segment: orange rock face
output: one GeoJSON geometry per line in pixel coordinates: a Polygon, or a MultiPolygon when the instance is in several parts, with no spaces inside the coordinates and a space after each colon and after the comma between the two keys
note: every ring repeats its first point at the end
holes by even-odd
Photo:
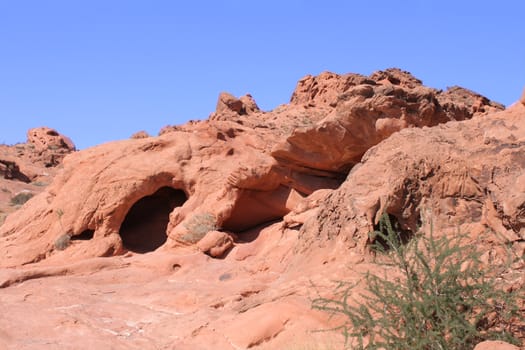
{"type": "Polygon", "coordinates": [[[51,183],[64,157],[75,150],[74,144],[65,136],[50,128],[45,127],[28,130],[26,143],[21,143],[10,146],[0,144],[0,225],[8,214],[16,210],[27,199],[42,192],[47,185],[51,183]]]}
{"type": "Polygon", "coordinates": [[[56,130],[45,127],[40,128],[35,128],[28,131],[27,135],[27,139],[28,143],[33,144],[38,151],[65,149],[65,153],[70,152],[75,150],[75,146],[73,142],[67,137],[58,133],[56,130]]]}
{"type": "MultiPolygon", "coordinates": [[[[315,78],[308,77],[300,81],[289,105],[267,113],[261,112],[250,95],[238,99],[226,93],[220,95],[216,111],[209,121],[184,125],[156,137],[131,139],[99,146],[70,155],[64,162],[64,169],[46,191],[6,221],[0,232],[7,245],[0,245],[0,252],[8,247],[1,265],[12,266],[33,262],[55,253],[54,241],[64,233],[74,238],[88,234],[94,238],[69,248],[64,254],[80,258],[121,254],[126,251],[165,249],[191,244],[188,222],[196,215],[212,215],[216,221],[214,225],[232,233],[238,233],[275,220],[280,220],[308,195],[319,189],[335,189],[340,185],[349,169],[359,162],[366,150],[400,129],[435,125],[452,120],[462,120],[501,107],[476,94],[457,88],[444,93],[424,86],[408,73],[394,69],[375,73],[368,78],[353,74],[342,76],[326,72],[315,78]],[[153,238],[143,236],[144,248],[134,232],[148,231],[153,238]],[[155,197],[151,205],[138,204],[145,197],[155,197]],[[157,215],[169,215],[162,225],[157,225],[157,215]],[[158,191],[173,191],[169,196],[158,196],[158,191]],[[35,226],[27,226],[25,222],[33,222],[35,226]]],[[[39,150],[51,144],[70,148],[69,143],[48,130],[40,132],[30,131],[31,140],[39,150]],[[46,141],[42,134],[55,138],[46,141]]]]}
{"type": "Polygon", "coordinates": [[[519,194],[519,189],[524,181],[520,144],[525,141],[525,107],[518,104],[508,110],[494,114],[486,118],[477,118],[462,122],[453,122],[430,128],[402,130],[367,152],[358,168],[354,169],[340,188],[334,191],[320,214],[319,223],[327,222],[321,232],[331,236],[341,231],[330,225],[330,215],[348,215],[348,221],[364,223],[363,230],[368,231],[377,221],[380,214],[386,212],[395,217],[403,227],[414,232],[421,223],[432,221],[435,228],[458,227],[463,223],[470,225],[479,224],[503,235],[511,242],[522,240],[523,222],[520,211],[525,202],[525,197],[519,194]]]}
{"type": "MultiPolygon", "coordinates": [[[[28,344],[27,329],[38,335],[32,344],[54,344],[57,349],[78,346],[80,333],[93,349],[111,343],[114,349],[147,348],[206,349],[212,344],[216,349],[277,348],[326,345],[326,337],[310,331],[334,326],[338,321],[309,308],[314,293],[331,293],[334,280],[348,279],[348,263],[362,273],[372,268],[365,253],[368,234],[384,210],[409,231],[426,221],[427,210],[439,228],[446,229],[465,222],[479,230],[487,228],[501,233],[513,250],[521,248],[523,221],[520,209],[525,205],[519,189],[522,184],[525,105],[518,104],[504,112],[502,106],[459,86],[443,91],[429,88],[405,71],[391,69],[369,75],[324,73],[300,79],[290,103],[263,113],[249,94],[240,98],[222,92],[215,111],[207,121],[164,127],[156,138],[137,134],[133,139],[105,144],[68,155],[52,184],[9,217],[0,228],[0,261],[1,313],[8,316],[0,321],[0,344],[20,349],[28,344]],[[22,315],[46,303],[46,308],[28,323],[22,315]],[[39,332],[39,324],[50,325],[50,331],[39,332]]],[[[47,144],[37,132],[33,137],[36,149],[44,149],[47,144]]],[[[53,140],[71,152],[71,143],[53,140]]],[[[334,337],[334,344],[341,344],[341,338],[334,337]]]]}

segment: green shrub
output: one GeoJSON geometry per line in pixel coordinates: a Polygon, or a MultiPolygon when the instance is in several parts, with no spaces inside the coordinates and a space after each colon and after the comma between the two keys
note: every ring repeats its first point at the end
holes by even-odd
{"type": "MultiPolygon", "coordinates": [[[[348,344],[352,344],[358,349],[405,349],[438,350],[471,349],[479,342],[489,339],[500,339],[519,345],[518,335],[523,334],[524,330],[518,328],[524,317],[517,304],[523,292],[515,291],[506,292],[496,286],[496,280],[482,265],[479,259],[480,253],[474,244],[464,245],[464,234],[453,238],[429,236],[418,235],[407,241],[401,232],[394,229],[386,214],[380,222],[380,228],[372,233],[375,238],[374,246],[382,265],[390,266],[389,277],[367,273],[364,277],[365,292],[359,295],[359,302],[353,293],[357,284],[340,282],[335,299],[318,297],[313,302],[313,308],[344,316],[345,323],[336,328],[342,331],[348,344]]],[[[490,266],[492,273],[498,268],[490,266]]]]}
{"type": "Polygon", "coordinates": [[[8,214],[1,212],[0,213],[0,226],[4,223],[6,219],[8,214]]]}
{"type": "Polygon", "coordinates": [[[64,250],[70,245],[71,241],[71,236],[68,234],[62,234],[62,235],[58,237],[55,241],[54,245],[57,250],[64,250]]]}
{"type": "Polygon", "coordinates": [[[25,203],[35,195],[31,192],[26,191],[22,191],[11,198],[10,202],[12,206],[21,205],[22,205],[25,203]]]}
{"type": "Polygon", "coordinates": [[[218,228],[216,224],[216,218],[210,213],[204,213],[200,214],[196,214],[183,225],[188,231],[182,238],[183,241],[192,243],[196,243],[199,241],[210,231],[216,230],[218,228]]]}

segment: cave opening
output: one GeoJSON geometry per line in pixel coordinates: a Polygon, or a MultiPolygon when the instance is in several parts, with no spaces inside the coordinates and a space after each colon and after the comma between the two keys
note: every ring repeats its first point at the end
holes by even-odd
{"type": "MultiPolygon", "coordinates": [[[[374,232],[380,232],[387,237],[389,233],[396,235],[392,238],[394,239],[393,243],[404,245],[406,244],[414,237],[415,233],[409,228],[401,224],[400,220],[394,215],[389,213],[384,213],[380,220],[374,227],[374,232]]],[[[393,247],[385,239],[384,237],[378,236],[373,240],[375,248],[378,248],[382,251],[388,251],[393,247]]]]}
{"type": "Polygon", "coordinates": [[[89,229],[86,230],[77,235],[73,235],[71,238],[71,240],[83,240],[81,241],[87,240],[91,240],[94,236],[94,232],[96,231],[89,229]]]}
{"type": "Polygon", "coordinates": [[[162,187],[153,194],[142,198],[133,205],[127,214],[120,228],[120,234],[124,248],[130,251],[138,253],[144,253],[154,251],[166,242],[167,238],[166,230],[169,220],[169,215],[175,208],[183,205],[186,201],[187,197],[184,191],[171,188],[172,187],[162,187]]]}

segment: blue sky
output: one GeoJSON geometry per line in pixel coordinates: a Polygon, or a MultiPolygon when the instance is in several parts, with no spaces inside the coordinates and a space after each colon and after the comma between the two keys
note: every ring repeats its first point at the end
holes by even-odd
{"type": "Polygon", "coordinates": [[[143,130],[155,135],[166,124],[180,124],[190,119],[204,119],[214,110],[218,94],[225,90],[239,96],[250,92],[261,108],[268,110],[288,101],[297,81],[306,74],[317,74],[326,70],[339,73],[354,72],[369,74],[378,69],[397,67],[410,71],[428,85],[439,88],[455,85],[467,87],[507,105],[518,99],[525,84],[525,2],[521,0],[508,1],[464,0],[315,1],[309,0],[253,1],[61,0],[0,0],[0,143],[24,142],[27,129],[38,126],[50,126],[69,136],[80,149],[108,141],[127,138],[136,131],[143,130]]]}

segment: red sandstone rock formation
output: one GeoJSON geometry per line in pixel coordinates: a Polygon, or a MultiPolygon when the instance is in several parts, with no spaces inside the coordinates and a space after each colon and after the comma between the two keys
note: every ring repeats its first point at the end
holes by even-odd
{"type": "Polygon", "coordinates": [[[462,88],[443,92],[425,87],[408,73],[393,69],[375,73],[368,78],[352,74],[341,76],[327,72],[316,78],[308,77],[300,81],[289,105],[268,113],[261,112],[249,94],[239,100],[226,93],[220,94],[217,109],[209,121],[188,124],[156,138],[134,139],[106,144],[69,156],[64,163],[64,169],[49,188],[4,224],[0,232],[9,247],[1,264],[8,266],[39,260],[55,251],[53,244],[56,238],[66,233],[74,237],[92,232],[94,238],[67,250],[68,255],[79,257],[117,255],[137,245],[131,222],[151,214],[158,208],[167,207],[171,212],[166,227],[147,227],[146,223],[136,224],[151,231],[151,237],[144,236],[144,244],[153,240],[165,248],[189,244],[187,223],[193,216],[208,213],[216,218],[216,225],[226,231],[237,233],[283,217],[307,196],[321,188],[337,188],[350,168],[359,162],[366,150],[400,129],[435,125],[452,120],[460,120],[502,107],[462,88]],[[158,190],[172,189],[176,204],[168,205],[160,199],[142,210],[130,211],[144,197],[158,197],[158,190]],[[24,224],[29,221],[34,222],[37,230],[24,224]],[[453,104],[454,96],[459,96],[457,105],[453,104]],[[64,213],[58,221],[57,212],[64,213]]]}
{"type": "Polygon", "coordinates": [[[341,186],[326,196],[325,202],[319,205],[317,217],[302,227],[305,238],[310,237],[320,242],[339,237],[351,247],[358,245],[362,248],[367,244],[367,232],[373,229],[382,213],[388,213],[407,230],[413,233],[422,225],[433,225],[434,231],[459,230],[465,232],[493,232],[508,245],[513,247],[517,254],[522,254],[525,226],[522,209],[525,204],[525,196],[521,194],[525,179],[523,175],[525,163],[522,148],[525,143],[525,106],[517,104],[505,111],[493,114],[489,117],[449,123],[430,128],[402,130],[368,151],[359,165],[355,167],[341,186]]]}
{"type": "MultiPolygon", "coordinates": [[[[19,172],[23,179],[18,179],[25,182],[29,182],[38,178],[44,172],[42,168],[53,168],[57,166],[67,154],[75,151],[75,146],[69,138],[60,134],[56,130],[46,127],[30,129],[27,133],[27,139],[26,143],[20,143],[13,146],[0,145],[0,159],[7,168],[6,162],[16,163],[19,172]]],[[[5,178],[10,176],[5,168],[0,168],[5,178]]],[[[17,179],[15,175],[14,179],[17,179]]]]}
{"type": "MultiPolygon", "coordinates": [[[[498,250],[499,242],[523,254],[522,182],[525,105],[517,104],[504,112],[502,106],[468,90],[456,87],[444,91],[428,88],[408,73],[393,68],[368,76],[326,73],[301,79],[289,103],[270,112],[261,112],[250,94],[239,99],[222,92],[210,120],[163,128],[158,137],[136,138],[106,144],[68,155],[53,183],[0,225],[0,286],[0,312],[8,316],[0,321],[0,344],[20,349],[29,344],[27,330],[38,335],[31,344],[50,344],[59,349],[81,345],[94,348],[110,344],[116,349],[139,348],[200,348],[235,349],[258,348],[274,349],[323,343],[327,338],[309,331],[337,325],[337,320],[310,309],[310,300],[316,293],[331,294],[334,279],[354,279],[376,267],[366,256],[368,233],[384,210],[410,232],[430,216],[437,228],[446,230],[461,224],[475,233],[487,229],[501,234],[487,245],[487,251],[498,250]],[[28,321],[23,315],[43,304],[47,306],[28,321]],[[38,332],[40,324],[50,325],[47,332],[38,332]],[[51,286],[45,276],[55,276],[51,286]],[[55,244],[59,237],[65,246],[55,244]]],[[[334,336],[335,345],[342,340],[334,336]]]]}
{"type": "Polygon", "coordinates": [[[66,155],[74,151],[75,147],[70,139],[54,130],[46,127],[30,129],[27,134],[27,139],[26,143],[21,143],[11,146],[0,144],[0,224],[4,222],[5,216],[18,208],[16,197],[25,193],[31,195],[37,194],[43,191],[46,186],[51,183],[57,171],[58,166],[66,155]]]}
{"type": "Polygon", "coordinates": [[[140,131],[138,132],[137,132],[132,135],[131,136],[132,139],[141,139],[150,137],[150,135],[145,131],[140,131]]]}

